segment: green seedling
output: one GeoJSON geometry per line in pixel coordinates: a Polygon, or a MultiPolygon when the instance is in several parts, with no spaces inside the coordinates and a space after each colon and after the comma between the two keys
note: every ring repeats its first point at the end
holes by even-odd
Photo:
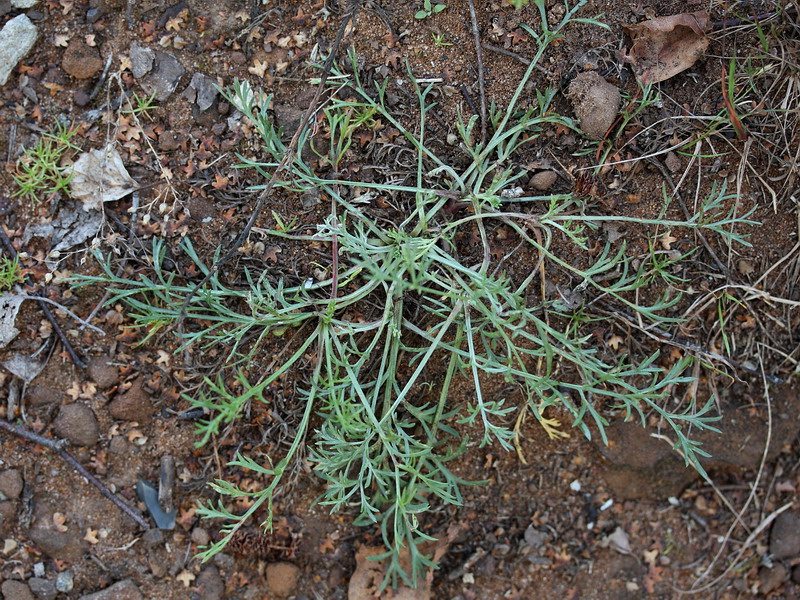
{"type": "Polygon", "coordinates": [[[56,194],[67,190],[72,176],[72,165],[67,163],[67,159],[75,152],[79,151],[79,147],[73,144],[71,140],[77,132],[77,127],[58,124],[53,132],[43,134],[32,148],[27,149],[18,161],[16,170],[12,177],[19,190],[11,195],[28,200],[34,206],[49,200],[56,194]]]}
{"type": "Polygon", "coordinates": [[[415,13],[415,19],[425,19],[435,14],[442,12],[447,6],[443,3],[439,3],[433,4],[431,0],[424,0],[422,8],[415,13]]]}
{"type": "Polygon", "coordinates": [[[143,115],[150,119],[152,118],[150,112],[158,108],[158,104],[154,104],[155,92],[154,92],[148,96],[140,96],[135,92],[134,92],[124,100],[128,108],[121,110],[121,114],[138,116],[143,115]]]}
{"type": "Polygon", "coordinates": [[[0,259],[0,291],[9,290],[13,288],[13,286],[24,281],[24,277],[21,270],[18,259],[15,257],[14,259],[4,258],[0,259]]]}
{"type": "Polygon", "coordinates": [[[438,47],[445,47],[454,45],[450,42],[446,41],[444,34],[434,32],[431,34],[435,45],[438,47]]]}

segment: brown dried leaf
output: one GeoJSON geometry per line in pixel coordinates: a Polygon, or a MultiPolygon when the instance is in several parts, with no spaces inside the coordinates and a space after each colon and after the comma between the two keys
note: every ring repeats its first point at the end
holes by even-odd
{"type": "Polygon", "coordinates": [[[99,540],[97,536],[98,534],[98,530],[95,530],[89,527],[87,529],[83,539],[89,543],[93,545],[98,544],[99,540]]]}
{"type": "Polygon", "coordinates": [[[668,231],[659,238],[659,241],[664,250],[671,250],[672,244],[679,240],[676,237],[672,235],[670,231],[668,231]]]}
{"type": "Polygon", "coordinates": [[[656,83],[667,79],[691,67],[707,49],[709,40],[705,33],[711,27],[710,18],[707,12],[700,11],[692,13],[685,13],[652,19],[624,28],[633,41],[628,54],[622,53],[622,58],[632,64],[642,84],[656,83]]]}

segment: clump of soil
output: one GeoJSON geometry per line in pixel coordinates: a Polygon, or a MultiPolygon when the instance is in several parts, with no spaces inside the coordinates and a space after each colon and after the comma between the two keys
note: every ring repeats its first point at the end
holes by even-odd
{"type": "Polygon", "coordinates": [[[595,138],[602,138],[611,126],[619,110],[621,102],[621,96],[617,87],[609,83],[594,71],[587,71],[580,74],[570,83],[567,94],[572,103],[582,131],[588,136],[595,138]]]}

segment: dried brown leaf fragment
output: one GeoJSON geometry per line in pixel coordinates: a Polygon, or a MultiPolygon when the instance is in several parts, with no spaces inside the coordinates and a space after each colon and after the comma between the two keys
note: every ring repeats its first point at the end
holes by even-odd
{"type": "Polygon", "coordinates": [[[632,64],[637,76],[643,84],[656,83],[668,79],[692,66],[705,52],[710,41],[706,34],[711,25],[709,14],[704,11],[653,18],[624,28],[631,38],[632,44],[628,53],[622,53],[623,60],[632,64]]]}

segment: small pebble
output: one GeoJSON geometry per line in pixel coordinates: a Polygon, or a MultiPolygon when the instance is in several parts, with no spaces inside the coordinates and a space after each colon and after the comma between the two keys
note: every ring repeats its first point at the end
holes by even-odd
{"type": "Polygon", "coordinates": [[[552,187],[557,182],[557,175],[555,171],[549,170],[541,171],[533,175],[530,180],[530,183],[533,188],[539,191],[545,191],[552,187]]]}
{"type": "Polygon", "coordinates": [[[70,570],[59,573],[56,579],[55,586],[58,591],[64,593],[68,593],[73,589],[74,581],[73,572],[70,570]]]}

